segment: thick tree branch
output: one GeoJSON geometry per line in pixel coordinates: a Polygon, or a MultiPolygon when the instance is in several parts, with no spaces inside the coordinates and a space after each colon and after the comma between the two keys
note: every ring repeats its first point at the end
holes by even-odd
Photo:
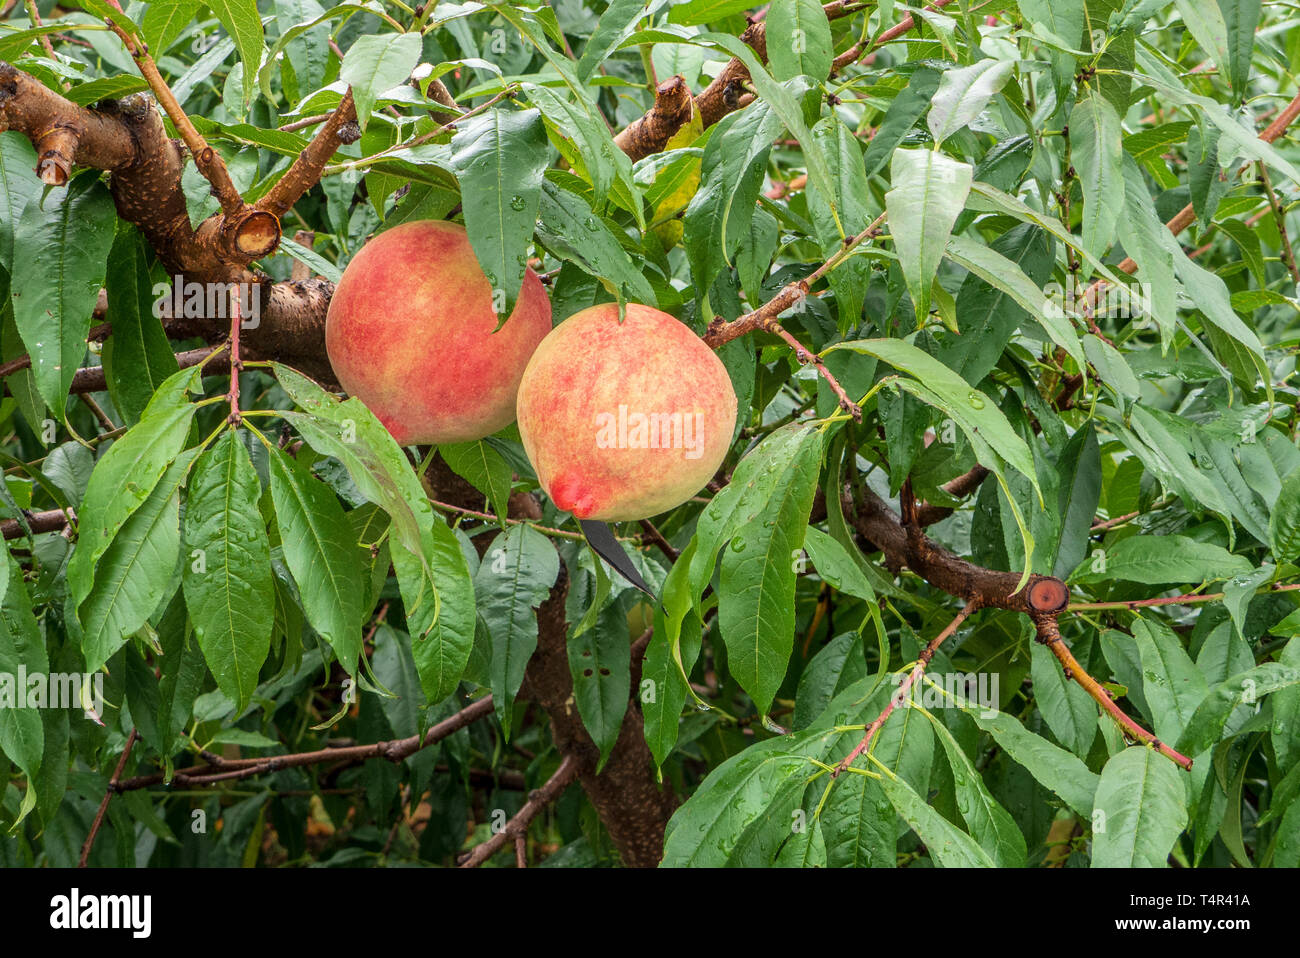
{"type": "Polygon", "coordinates": [[[1054,614],[1063,610],[1068,603],[1069,593],[1065,583],[1053,576],[1030,575],[1024,588],[1017,589],[1021,574],[990,569],[976,565],[954,554],[918,532],[909,533],[898,517],[881,498],[868,489],[862,489],[859,502],[846,490],[842,497],[842,505],[854,528],[872,547],[883,552],[891,568],[907,567],[936,588],[984,608],[997,608],[1029,614],[1054,614]]]}
{"type": "Polygon", "coordinates": [[[690,121],[694,102],[685,80],[680,76],[674,76],[658,85],[655,92],[655,103],[653,107],[616,136],[613,141],[633,162],[662,151],[673,136],[690,121]]]}

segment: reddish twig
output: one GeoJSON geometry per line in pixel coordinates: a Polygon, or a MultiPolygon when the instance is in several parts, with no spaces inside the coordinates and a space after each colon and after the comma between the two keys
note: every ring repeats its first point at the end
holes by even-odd
{"type": "Polygon", "coordinates": [[[900,704],[905,702],[913,685],[920,680],[934,655],[943,642],[952,636],[966,619],[979,608],[978,602],[971,600],[952,620],[924,649],[914,667],[902,681],[897,690],[878,717],[866,726],[863,737],[845,759],[841,761],[832,774],[836,778],[869,748],[874,736],[900,704]]]}
{"type": "MultiPolygon", "coordinates": [[[[455,714],[428,729],[423,737],[416,735],[405,738],[369,744],[268,757],[230,760],[208,755],[208,765],[175,771],[171,780],[174,785],[200,786],[247,778],[284,769],[328,762],[350,763],[371,758],[383,758],[395,762],[401,761],[420,750],[445,739],[455,732],[493,713],[493,698],[489,695],[473,702],[455,714]]],[[[160,774],[137,777],[115,785],[113,790],[124,792],[162,783],[165,778],[160,774]]]]}
{"type": "MultiPolygon", "coordinates": [[[[1071,612],[1113,610],[1132,610],[1173,605],[1188,605],[1222,600],[1226,594],[1222,592],[1216,593],[1196,593],[1165,597],[1134,600],[1072,603],[1064,610],[1071,612]]],[[[1280,592],[1300,591],[1300,582],[1289,584],[1275,584],[1263,591],[1280,592]]]]}
{"type": "Polygon", "coordinates": [[[137,738],[137,730],[133,727],[128,736],[124,749],[110,780],[87,837],[82,847],[78,863],[79,868],[87,868],[87,862],[106,814],[111,799],[117,789],[118,782],[125,767],[137,738]]]}
{"type": "Polygon", "coordinates": [[[1157,737],[1140,726],[1117,706],[1108,691],[1086,672],[1073,656],[1061,638],[1056,616],[1044,616],[1035,620],[1038,635],[1037,640],[1051,650],[1062,666],[1065,676],[1078,684],[1134,739],[1151,746],[1186,770],[1191,770],[1192,760],[1160,741],[1157,737]]]}
{"type": "Polygon", "coordinates": [[[566,755],[555,772],[542,787],[531,793],[524,805],[506,824],[501,831],[471,850],[459,866],[463,868],[476,868],[511,841],[523,839],[532,820],[549,804],[559,798],[567,786],[578,778],[578,764],[572,755],[566,755]]]}

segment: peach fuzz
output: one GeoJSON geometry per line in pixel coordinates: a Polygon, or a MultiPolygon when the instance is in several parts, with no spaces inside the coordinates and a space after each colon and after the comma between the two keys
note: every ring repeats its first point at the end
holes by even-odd
{"type": "Polygon", "coordinates": [[[551,304],[537,275],[528,269],[512,315],[499,330],[493,307],[493,288],[478,263],[463,226],[441,221],[418,221],[397,226],[372,238],[350,261],[331,299],[326,320],[326,350],[341,387],[373,411],[400,444],[451,443],[483,438],[514,420],[517,388],[530,356],[551,329],[551,304]]]}
{"type": "Polygon", "coordinates": [[[681,504],[701,489],[719,469],[731,441],[737,414],[737,402],[728,372],[718,358],[689,327],[670,315],[644,305],[629,305],[621,325],[615,303],[585,309],[560,324],[542,343],[527,366],[518,396],[518,423],[524,447],[544,489],[557,506],[582,519],[620,521],[648,518],[681,504]]]}

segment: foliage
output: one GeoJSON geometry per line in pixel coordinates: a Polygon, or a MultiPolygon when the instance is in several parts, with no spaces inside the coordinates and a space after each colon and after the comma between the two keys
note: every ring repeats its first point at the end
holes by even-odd
{"type": "MultiPolygon", "coordinates": [[[[677,796],[662,852],[666,866],[1300,865],[1300,468],[1297,425],[1300,276],[1288,238],[1299,228],[1300,154],[1287,132],[1300,58],[1300,21],[1288,4],[1014,0],[903,5],[780,0],[762,9],[765,56],[747,46],[755,4],[714,0],[560,0],[549,4],[280,0],[88,2],[72,11],[39,0],[40,28],[17,5],[0,28],[0,56],[74,103],[89,106],[150,88],[107,20],[145,42],[163,77],[248,202],[271,192],[351,87],[359,129],[282,221],[287,240],[255,266],[273,281],[335,277],[372,233],[415,218],[461,218],[507,313],[529,264],[546,278],[557,321],[597,302],[636,300],[674,313],[717,347],[741,404],[736,437],[716,483],[670,513],[613,530],[656,599],[652,603],[592,552],[575,521],[542,497],[515,430],[446,449],[401,449],[358,399],[341,400],[284,362],[246,361],[231,396],[218,352],[198,366],[174,358],[225,335],[230,321],[181,329],[159,315],[168,263],[115,208],[106,173],[91,168],[48,188],[26,135],[0,132],[4,516],[8,549],[0,573],[0,863],[74,865],[89,834],[92,865],[446,864],[491,838],[550,779],[552,808],[517,819],[529,859],[552,865],[617,864],[620,805],[596,781],[635,768],[677,796]],[[698,106],[644,153],[615,138],[656,105],[656,84],[678,75],[698,106]],[[103,697],[62,708],[12,708],[18,674],[94,674],[103,697]],[[1024,586],[1055,575],[1070,585],[1068,610],[1026,616],[1024,586]],[[998,600],[951,586],[960,560],[1002,576],[998,600]],[[546,691],[547,637],[557,640],[571,706],[546,691]],[[557,731],[574,708],[591,741],[586,754],[557,731]],[[1130,719],[1129,736],[1080,679],[1090,676],[1130,719]],[[493,702],[448,735],[436,729],[489,691],[493,702]],[[331,746],[341,760],[275,762],[331,746]],[[436,744],[385,751],[434,728],[436,744]],[[889,538],[888,500],[909,527],[889,538]],[[511,509],[530,493],[540,512],[511,509]]],[[[219,213],[218,199],[190,158],[182,180],[191,223],[219,213]]]]}

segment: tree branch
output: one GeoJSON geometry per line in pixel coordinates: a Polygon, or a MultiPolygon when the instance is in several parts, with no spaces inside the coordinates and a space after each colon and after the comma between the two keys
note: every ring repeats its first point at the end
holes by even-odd
{"type": "MultiPolygon", "coordinates": [[[[244,779],[285,769],[329,762],[350,762],[380,757],[396,763],[423,749],[443,740],[452,734],[493,712],[492,696],[488,695],[473,702],[455,714],[429,728],[424,735],[342,748],[329,748],[307,752],[259,758],[227,760],[209,754],[209,765],[174,771],[171,782],[178,785],[199,786],[244,779]]],[[[111,786],[111,791],[124,792],[160,784],[165,780],[162,774],[135,777],[111,786]]]]}
{"type": "MultiPolygon", "coordinates": [[[[474,868],[481,865],[511,841],[522,841],[532,820],[548,805],[555,801],[578,776],[578,764],[572,755],[566,755],[556,771],[541,788],[531,793],[522,808],[509,820],[501,831],[495,834],[487,841],[476,846],[459,865],[463,868],[474,868]]],[[[517,866],[523,858],[522,853],[517,850],[517,866]]]]}
{"type": "Polygon", "coordinates": [[[137,730],[133,727],[129,734],[123,751],[100,804],[89,832],[83,844],[78,863],[78,868],[85,868],[106,814],[110,802],[117,789],[118,782],[125,767],[137,738],[137,730]]]}
{"type": "Polygon", "coordinates": [[[884,724],[898,706],[907,700],[911,687],[920,680],[933,657],[942,643],[952,636],[966,619],[978,609],[978,602],[970,601],[952,620],[923,650],[916,664],[900,684],[896,693],[891,696],[886,706],[877,718],[867,725],[862,738],[852,751],[843,759],[832,773],[832,777],[837,777],[868,749],[875,734],[884,724]]]}
{"type": "Polygon", "coordinates": [[[1055,615],[1035,617],[1037,641],[1047,646],[1059,661],[1067,678],[1076,682],[1133,738],[1151,746],[1186,770],[1191,770],[1192,760],[1173,749],[1136,723],[1116,705],[1107,690],[1085,671],[1062,640],[1055,615]]]}

